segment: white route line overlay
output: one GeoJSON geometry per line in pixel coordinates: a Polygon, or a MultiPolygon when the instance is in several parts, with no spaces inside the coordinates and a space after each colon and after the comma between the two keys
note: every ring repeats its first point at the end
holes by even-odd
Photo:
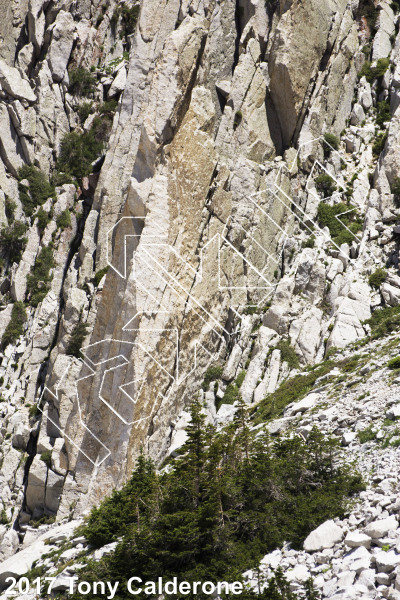
{"type": "MultiPolygon", "coordinates": [[[[180,295],[167,279],[161,276],[160,272],[170,277],[192,303],[214,323],[222,333],[217,332],[213,326],[210,330],[222,339],[224,334],[230,336],[235,334],[236,330],[232,333],[226,331],[214,317],[154,258],[146,248],[165,246],[201,281],[203,273],[204,252],[211,243],[218,241],[218,289],[226,291],[231,290],[268,289],[271,296],[277,284],[270,282],[264,274],[268,264],[261,271],[254,266],[249,259],[233,246],[226,236],[229,222],[234,221],[236,226],[243,230],[250,242],[255,244],[267,257],[277,265],[284,251],[288,234],[258,203],[256,199],[263,194],[270,193],[312,234],[316,230],[340,251],[340,247],[332,240],[331,236],[321,229],[316,221],[308,217],[304,209],[280,187],[278,182],[285,168],[291,174],[303,147],[322,141],[330,148],[331,153],[336,153],[342,162],[349,163],[325,139],[323,135],[300,145],[290,168],[284,163],[280,167],[273,185],[275,189],[263,190],[250,195],[249,199],[260,212],[272,222],[283,237],[283,242],[277,259],[273,256],[230,215],[222,234],[218,233],[201,249],[198,270],[180,256],[172,245],[160,243],[160,238],[166,238],[161,230],[159,236],[145,234],[145,239],[152,239],[156,242],[141,244],[139,251],[135,253],[134,260],[139,258],[179,296],[180,295]],[[234,287],[221,285],[221,249],[225,244],[250,267],[265,284],[265,286],[242,286],[234,287]],[[279,193],[287,200],[287,204],[280,198],[279,193]],[[293,204],[298,211],[291,210],[293,204]],[[156,264],[160,271],[155,268],[152,263],[156,264]],[[310,220],[314,230],[309,226],[310,220]]],[[[146,354],[170,377],[172,384],[166,396],[158,392],[155,398],[148,416],[128,422],[99,392],[99,398],[127,427],[154,417],[153,412],[159,398],[163,401],[168,398],[174,386],[179,385],[196,370],[197,360],[197,348],[202,348],[210,357],[209,365],[216,355],[212,354],[201,344],[196,341],[194,347],[194,368],[184,377],[180,379],[179,340],[179,329],[150,329],[148,331],[175,332],[176,338],[176,377],[174,377],[140,344],[123,340],[109,339],[86,346],[82,349],[85,359],[80,361],[90,369],[91,373],[74,382],[80,423],[85,430],[107,452],[103,458],[94,460],[47,414],[46,418],[70,443],[96,467],[100,466],[111,454],[110,450],[89,428],[83,421],[78,389],[79,382],[95,375],[96,366],[121,358],[125,362],[104,371],[100,387],[101,391],[107,373],[124,366],[129,362],[122,354],[94,364],[84,353],[85,350],[107,341],[128,344],[138,347],[146,354]]],[[[107,263],[121,278],[126,279],[128,271],[127,238],[141,238],[142,234],[128,234],[124,236],[124,272],[119,271],[111,262],[109,250],[114,231],[125,220],[146,222],[146,217],[122,217],[107,233],[106,257],[107,263]]],[[[319,167],[334,180],[338,188],[342,186],[333,174],[329,172],[319,160],[315,159],[306,182],[305,190],[321,202],[320,197],[310,185],[314,171],[319,167]]],[[[58,401],[59,388],[70,368],[69,365],[55,387],[55,395],[46,385],[37,401],[38,410],[43,413],[41,403],[46,392],[58,401]]],[[[130,323],[141,314],[169,313],[168,309],[137,312],[123,327],[122,331],[138,332],[138,328],[129,328],[130,323]]],[[[134,406],[137,402],[124,388],[132,384],[142,381],[138,394],[142,389],[146,380],[142,377],[117,387],[134,406]]],[[[334,216],[338,221],[354,238],[358,242],[362,241],[338,218],[356,209],[351,209],[334,216]]],[[[133,274],[136,284],[144,290],[155,301],[154,297],[133,274]]],[[[242,315],[232,305],[231,309],[240,320],[242,315]]],[[[211,323],[205,319],[191,306],[203,323],[211,323]]],[[[265,300],[265,295],[256,306],[260,306],[265,300]]],[[[335,197],[331,196],[323,199],[327,201],[335,197]]],[[[141,327],[140,331],[147,331],[141,327]]]]}

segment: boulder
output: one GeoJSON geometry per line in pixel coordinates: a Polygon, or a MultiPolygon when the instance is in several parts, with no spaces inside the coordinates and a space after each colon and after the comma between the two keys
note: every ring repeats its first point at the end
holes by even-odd
{"type": "Polygon", "coordinates": [[[0,544],[0,561],[3,561],[7,559],[15,553],[18,547],[19,543],[19,539],[17,531],[14,529],[9,529],[5,534],[0,544]]]}
{"type": "Polygon", "coordinates": [[[384,282],[381,287],[380,290],[384,299],[385,303],[390,306],[396,306],[400,304],[400,288],[390,285],[390,283],[384,282]]]}
{"type": "Polygon", "coordinates": [[[343,565],[346,569],[359,573],[364,570],[369,568],[371,564],[372,557],[368,550],[365,547],[361,546],[353,549],[344,556],[343,565]]]}
{"type": "Polygon", "coordinates": [[[45,495],[45,505],[48,510],[53,513],[57,512],[60,501],[61,494],[63,489],[64,480],[63,476],[57,474],[49,469],[47,477],[45,495]]]}
{"type": "Polygon", "coordinates": [[[362,546],[368,549],[371,543],[371,538],[367,535],[357,531],[349,532],[343,542],[350,548],[354,548],[362,546]]]}
{"type": "Polygon", "coordinates": [[[351,114],[351,124],[357,126],[361,125],[361,124],[365,119],[366,116],[363,108],[360,104],[356,103],[353,108],[353,110],[351,114]]]}
{"type": "Polygon", "coordinates": [[[400,555],[392,550],[388,552],[382,551],[375,555],[376,563],[377,568],[379,572],[385,573],[389,573],[393,571],[397,567],[400,565],[400,555]]]}
{"type": "Polygon", "coordinates": [[[22,550],[5,561],[0,564],[0,587],[6,587],[6,579],[9,577],[13,577],[18,578],[24,575],[32,568],[32,564],[41,558],[43,554],[49,551],[49,546],[45,545],[45,540],[42,538],[27,548],[22,550]]]}
{"type": "Polygon", "coordinates": [[[112,83],[108,92],[108,97],[111,98],[117,96],[124,91],[126,85],[127,77],[125,66],[118,71],[118,72],[115,78],[112,83]]]}
{"type": "Polygon", "coordinates": [[[0,60],[0,82],[2,87],[7,93],[13,97],[21,100],[25,100],[29,102],[36,102],[36,96],[29,83],[27,80],[23,79],[18,69],[9,66],[2,60],[0,60]]]}
{"type": "Polygon", "coordinates": [[[73,46],[75,35],[75,24],[71,13],[61,10],[58,14],[55,24],[52,31],[52,38],[48,55],[48,62],[52,77],[55,82],[60,82],[64,77],[73,46]]]}
{"type": "Polygon", "coordinates": [[[45,500],[45,486],[47,474],[47,466],[40,458],[40,456],[36,455],[33,461],[29,471],[28,483],[26,491],[26,500],[28,509],[32,512],[36,508],[43,509],[45,500]]]}
{"type": "Polygon", "coordinates": [[[316,405],[320,398],[320,393],[309,393],[305,398],[300,401],[296,403],[285,412],[285,416],[293,416],[299,413],[305,412],[316,405]]]}
{"type": "Polygon", "coordinates": [[[349,431],[344,433],[341,440],[341,444],[344,446],[348,446],[357,438],[357,434],[355,432],[351,432],[349,431]]]}
{"type": "Polygon", "coordinates": [[[31,569],[34,562],[41,559],[42,555],[51,551],[55,547],[48,544],[54,539],[64,539],[64,534],[70,537],[76,528],[81,522],[75,520],[54,528],[42,535],[32,544],[0,564],[0,587],[5,587],[5,581],[7,577],[14,577],[18,578],[24,575],[31,569]]]}
{"type": "Polygon", "coordinates": [[[304,550],[308,552],[314,552],[333,547],[334,545],[342,540],[344,536],[344,532],[342,528],[335,524],[331,519],[322,524],[308,535],[303,544],[304,550]]]}
{"type": "Polygon", "coordinates": [[[393,515],[384,519],[374,521],[368,524],[364,529],[364,533],[374,539],[378,539],[386,536],[390,530],[396,530],[398,527],[398,522],[394,515],[393,515]]]}
{"type": "Polygon", "coordinates": [[[372,56],[373,61],[377,60],[381,58],[385,58],[389,56],[392,50],[391,37],[395,30],[395,23],[394,14],[388,3],[382,2],[377,22],[378,30],[374,38],[372,56]]]}
{"type": "Polygon", "coordinates": [[[386,416],[388,419],[395,420],[400,417],[400,404],[395,404],[386,412],[386,416]]]}
{"type": "Polygon", "coordinates": [[[235,377],[240,361],[243,351],[239,344],[235,344],[224,368],[222,376],[223,380],[228,381],[232,381],[235,377]]]}

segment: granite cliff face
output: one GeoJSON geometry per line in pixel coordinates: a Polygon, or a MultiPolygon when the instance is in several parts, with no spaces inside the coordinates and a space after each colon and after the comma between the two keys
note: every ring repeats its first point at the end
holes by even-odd
{"type": "Polygon", "coordinates": [[[15,552],[30,521],[55,516],[57,520],[78,516],[126,479],[142,446],[159,464],[185,440],[186,407],[195,393],[204,396],[210,421],[221,425],[231,419],[235,407],[224,400],[228,388],[242,371],[241,395],[251,405],[275,390],[293,371],[322,361],[327,351],[344,348],[366,336],[371,310],[400,303],[396,183],[399,167],[399,56],[398,17],[390,3],[301,0],[143,0],[139,11],[132,2],[85,0],[9,0],[0,7],[0,209],[2,254],[0,332],[2,336],[18,318],[13,308],[25,301],[26,321],[8,344],[2,343],[1,465],[0,482],[5,521],[0,527],[0,555],[4,560],[15,552]],[[98,115],[106,125],[101,151],[82,177],[65,176],[65,138],[74,131],[74,149],[95,130],[98,115]],[[25,197],[34,197],[34,183],[24,165],[35,165],[56,187],[30,211],[25,197]],[[352,217],[331,224],[321,218],[321,202],[334,207],[348,200],[352,217]],[[385,266],[382,280],[371,286],[367,277],[385,266]],[[200,388],[205,376],[219,382],[211,392],[200,388]],[[285,352],[290,342],[299,363],[288,360],[285,352]],[[71,338],[83,346],[81,359],[71,348],[71,338]],[[49,248],[52,256],[44,270],[39,269],[49,248]],[[372,5],[376,14],[373,28],[367,20],[372,5]],[[20,253],[13,247],[24,237],[20,253]],[[216,413],[216,398],[223,403],[216,413]]]}

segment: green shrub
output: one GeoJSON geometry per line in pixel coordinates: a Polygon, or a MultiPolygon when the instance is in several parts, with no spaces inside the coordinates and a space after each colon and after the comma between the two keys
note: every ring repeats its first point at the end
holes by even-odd
{"type": "Polygon", "coordinates": [[[375,440],[376,438],[376,433],[373,429],[372,425],[369,426],[369,427],[363,430],[358,431],[357,433],[360,443],[364,443],[375,440]]]}
{"type": "Polygon", "coordinates": [[[334,181],[332,177],[326,174],[320,174],[315,180],[316,189],[321,193],[322,193],[324,198],[330,197],[337,188],[334,181]]]}
{"type": "Polygon", "coordinates": [[[44,211],[42,207],[40,207],[36,215],[37,220],[37,224],[40,232],[43,233],[48,223],[50,222],[51,218],[50,214],[48,212],[44,211]]]}
{"type": "Polygon", "coordinates": [[[400,356],[398,356],[388,361],[387,366],[388,368],[393,370],[395,369],[399,369],[400,367],[400,356]]]}
{"type": "Polygon", "coordinates": [[[372,147],[372,150],[374,157],[379,157],[382,152],[384,149],[388,135],[387,131],[378,134],[378,136],[376,137],[372,147]]]}
{"type": "Polygon", "coordinates": [[[55,191],[54,186],[50,184],[46,176],[37,167],[25,165],[18,170],[18,177],[20,182],[18,186],[20,199],[26,215],[31,217],[37,206],[43,205],[46,200],[55,196],[55,191]],[[29,181],[29,188],[21,183],[21,181],[25,179],[29,181]]]}
{"type": "Polygon", "coordinates": [[[24,332],[24,326],[27,320],[27,316],[25,307],[23,302],[18,301],[13,304],[10,322],[8,324],[6,328],[2,337],[1,343],[1,347],[3,350],[10,344],[14,344],[18,339],[24,332]]]}
{"type": "Polygon", "coordinates": [[[372,84],[376,79],[380,79],[386,72],[389,67],[390,63],[389,58],[381,58],[380,60],[379,58],[375,67],[370,66],[373,64],[369,61],[366,61],[363,66],[359,74],[360,78],[364,76],[368,82],[372,84]]]}
{"type": "Polygon", "coordinates": [[[70,177],[74,177],[79,180],[88,175],[93,171],[92,163],[102,154],[105,143],[108,139],[112,124],[112,116],[105,114],[103,118],[95,117],[89,131],[80,133],[75,131],[67,134],[63,137],[60,148],[60,153],[56,165],[56,169],[58,173],[63,173],[70,177]]]}
{"type": "Polygon", "coordinates": [[[45,451],[40,454],[40,460],[42,460],[49,468],[51,467],[52,451],[48,450],[45,451]]]}
{"type": "Polygon", "coordinates": [[[57,218],[56,223],[57,227],[63,230],[67,228],[71,227],[71,216],[70,211],[66,208],[57,218]]]}
{"type": "Polygon", "coordinates": [[[382,129],[386,122],[390,121],[391,117],[390,105],[388,101],[386,100],[377,103],[377,113],[376,122],[382,129]]]}
{"type": "Polygon", "coordinates": [[[35,418],[40,415],[42,414],[42,412],[39,408],[37,404],[36,403],[30,407],[29,410],[29,417],[31,418],[35,418]]]}
{"type": "Polygon", "coordinates": [[[74,328],[71,334],[70,339],[68,345],[66,349],[66,354],[77,358],[81,358],[82,356],[80,351],[84,340],[87,334],[88,324],[79,322],[74,328]]]}
{"type": "Polygon", "coordinates": [[[128,36],[134,33],[138,19],[140,10],[140,5],[138,4],[132,7],[129,7],[125,5],[118,7],[115,9],[111,18],[111,24],[115,27],[119,19],[121,19],[121,27],[120,38],[128,42],[128,36]]]}
{"type": "Polygon", "coordinates": [[[35,307],[42,301],[47,294],[50,288],[50,283],[53,278],[49,271],[55,266],[52,245],[42,248],[37,257],[34,265],[30,273],[27,277],[27,296],[31,305],[35,307]]]}
{"type": "Polygon", "coordinates": [[[80,67],[69,70],[69,86],[68,90],[70,94],[78,96],[89,97],[93,97],[96,87],[96,77],[89,71],[83,68],[80,67]]]}
{"type": "Polygon", "coordinates": [[[7,517],[7,515],[5,509],[3,508],[0,512],[0,525],[7,525],[9,524],[9,520],[7,517]]]}
{"type": "Polygon", "coordinates": [[[83,133],[73,132],[66,134],[62,140],[60,148],[60,154],[56,166],[57,172],[63,172],[70,176],[74,177],[79,180],[92,172],[92,164],[101,153],[103,148],[103,144],[97,140],[92,130],[83,133]]]}
{"type": "Polygon", "coordinates": [[[222,399],[216,398],[216,410],[218,411],[222,404],[233,404],[241,399],[240,390],[241,385],[242,385],[246,375],[246,371],[242,370],[238,375],[235,381],[228,384],[222,399]]]}
{"type": "Polygon", "coordinates": [[[204,391],[208,391],[210,382],[213,381],[219,380],[222,376],[223,368],[219,366],[212,366],[207,369],[204,378],[202,385],[202,388],[204,391]]]}
{"type": "Polygon", "coordinates": [[[355,208],[350,204],[339,203],[332,206],[321,202],[318,207],[317,216],[319,225],[322,228],[326,226],[328,227],[333,241],[339,246],[343,243],[350,243],[354,240],[354,236],[362,227],[362,221],[357,211],[353,210],[344,215],[340,214],[355,208]],[[345,228],[347,227],[351,230],[349,231],[345,228]],[[337,219],[340,218],[341,222],[337,219]]]}
{"type": "MultiPolygon", "coordinates": [[[[272,443],[267,435],[256,437],[250,432],[246,410],[242,405],[233,424],[219,435],[208,428],[198,402],[191,406],[191,422],[187,429],[188,438],[179,457],[174,460],[168,473],[158,474],[151,461],[142,454],[129,481],[120,491],[116,491],[91,512],[81,532],[94,548],[122,538],[115,551],[96,563],[92,562],[79,572],[81,579],[125,581],[133,572],[145,580],[153,580],[154,572],[168,579],[175,575],[180,580],[235,581],[247,569],[254,567],[264,555],[288,541],[296,548],[300,548],[307,534],[327,519],[345,516],[350,497],[364,488],[361,477],[352,467],[336,463],[337,442],[313,428],[306,443],[298,434],[272,443]]],[[[290,599],[288,595],[280,596],[275,592],[269,596],[260,596],[269,600],[290,599]]],[[[205,595],[197,594],[195,598],[203,599],[205,595]]]]}
{"type": "Polygon", "coordinates": [[[376,30],[376,23],[379,11],[375,5],[374,0],[360,0],[357,8],[355,11],[355,17],[359,20],[363,17],[365,17],[372,34],[374,34],[376,30]]]}
{"type": "Polygon", "coordinates": [[[304,375],[297,375],[287,380],[274,392],[261,401],[256,409],[255,418],[256,423],[260,423],[275,418],[282,416],[283,411],[288,404],[302,399],[312,388],[315,382],[320,376],[328,374],[334,368],[334,362],[329,360],[320,367],[313,371],[304,375]]]}
{"type": "Polygon", "coordinates": [[[83,125],[89,116],[89,115],[93,113],[93,103],[91,102],[83,102],[78,106],[77,110],[80,121],[82,125],[83,125]]]}
{"type": "Polygon", "coordinates": [[[25,235],[28,226],[20,221],[14,221],[11,225],[2,228],[0,234],[0,244],[3,256],[7,256],[11,264],[19,262],[25,249],[27,242],[25,235]]]}
{"type": "Polygon", "coordinates": [[[387,271],[383,268],[379,268],[376,270],[369,276],[368,281],[369,285],[372,287],[379,289],[382,284],[385,280],[387,276],[387,271]]]}
{"type": "Polygon", "coordinates": [[[14,217],[15,211],[17,207],[16,203],[12,200],[6,195],[5,198],[5,211],[6,217],[9,223],[13,222],[14,221],[14,217]]]}
{"type": "Polygon", "coordinates": [[[99,113],[103,115],[109,113],[114,113],[116,110],[118,105],[118,101],[115,99],[111,99],[111,100],[103,102],[99,107],[98,109],[99,113]]]}
{"type": "Polygon", "coordinates": [[[314,248],[315,246],[315,236],[313,235],[311,235],[307,240],[302,243],[302,248],[314,248]]]}
{"type": "Polygon", "coordinates": [[[93,280],[96,287],[98,287],[99,284],[103,277],[107,274],[109,267],[107,266],[102,269],[96,272],[96,273],[93,280]]]}
{"type": "Polygon", "coordinates": [[[295,351],[291,345],[289,341],[282,340],[277,344],[276,349],[279,349],[281,353],[281,361],[286,362],[290,369],[295,369],[299,368],[299,361],[295,351]]]}
{"type": "Polygon", "coordinates": [[[340,141],[338,137],[331,133],[325,133],[324,135],[324,139],[323,146],[325,155],[329,155],[332,150],[332,149],[337,150],[339,149],[340,141]]]}
{"type": "Polygon", "coordinates": [[[246,375],[246,370],[241,370],[237,377],[236,378],[235,382],[238,388],[240,388],[242,385],[246,375]]]}
{"type": "Polygon", "coordinates": [[[396,306],[394,307],[389,307],[373,311],[371,318],[365,322],[371,327],[371,339],[377,339],[385,336],[400,328],[400,306],[396,306]]]}
{"type": "Polygon", "coordinates": [[[399,208],[400,206],[400,179],[399,177],[395,177],[391,185],[391,193],[393,194],[396,207],[399,208]]]}

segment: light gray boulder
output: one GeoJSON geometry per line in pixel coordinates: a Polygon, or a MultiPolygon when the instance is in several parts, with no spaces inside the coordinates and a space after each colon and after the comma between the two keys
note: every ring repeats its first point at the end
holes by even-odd
{"type": "Polygon", "coordinates": [[[344,540],[345,545],[351,548],[354,548],[362,546],[368,549],[371,543],[371,538],[367,535],[357,531],[349,532],[344,540]]]}
{"type": "Polygon", "coordinates": [[[285,416],[293,416],[299,413],[303,413],[312,408],[316,405],[319,400],[321,395],[318,393],[310,393],[303,399],[296,403],[292,406],[285,412],[285,416]]]}
{"type": "Polygon", "coordinates": [[[29,83],[27,80],[23,79],[18,69],[9,66],[2,60],[0,60],[0,81],[1,85],[6,92],[13,97],[21,100],[25,100],[32,103],[36,101],[36,96],[29,83]]]}
{"type": "Polygon", "coordinates": [[[61,10],[58,15],[52,31],[52,38],[48,55],[48,62],[52,77],[55,82],[60,82],[64,77],[72,49],[75,37],[75,24],[71,13],[61,10]]]}
{"type": "Polygon", "coordinates": [[[364,533],[374,539],[378,539],[386,536],[390,530],[396,530],[398,527],[398,522],[395,516],[393,514],[392,516],[379,520],[374,521],[368,524],[364,529],[364,533]]]}
{"type": "Polygon", "coordinates": [[[377,568],[379,572],[385,573],[389,573],[393,571],[397,567],[400,565],[400,556],[396,551],[391,550],[388,552],[382,551],[375,555],[376,563],[377,568]]]}
{"type": "Polygon", "coordinates": [[[308,552],[314,552],[333,547],[334,545],[342,540],[344,536],[344,532],[342,528],[335,524],[331,519],[322,524],[308,535],[303,544],[304,550],[308,552]]]}

